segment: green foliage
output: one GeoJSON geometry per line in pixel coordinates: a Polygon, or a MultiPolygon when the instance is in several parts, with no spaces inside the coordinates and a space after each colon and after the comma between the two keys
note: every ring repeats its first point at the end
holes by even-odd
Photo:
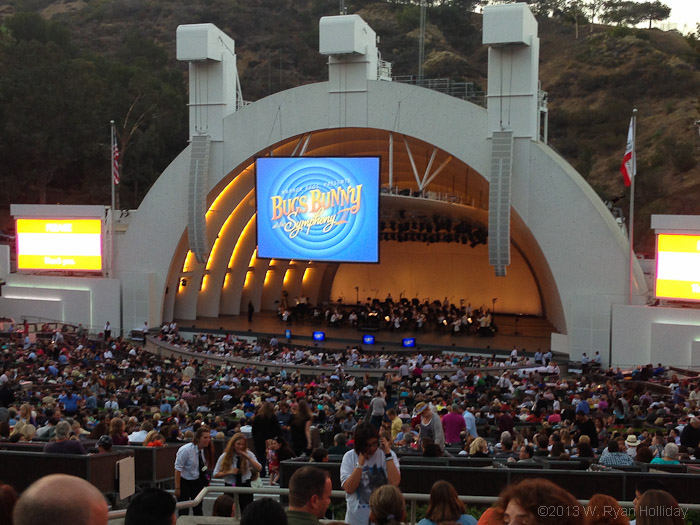
{"type": "Polygon", "coordinates": [[[396,12],[396,17],[403,31],[408,32],[417,28],[420,24],[420,8],[413,5],[406,5],[401,7],[401,9],[396,12]]]}
{"type": "Polygon", "coordinates": [[[126,35],[117,55],[122,60],[77,54],[67,37],[68,31],[57,22],[47,22],[31,13],[21,13],[7,20],[4,32],[15,37],[1,39],[0,67],[3,71],[0,82],[0,161],[9,173],[24,180],[30,191],[26,195],[5,193],[5,199],[47,202],[58,200],[65,202],[71,199],[63,193],[82,187],[98,202],[104,202],[109,194],[109,120],[113,118],[122,129],[129,129],[129,143],[122,141],[123,181],[124,204],[135,207],[158,175],[186,144],[186,100],[182,75],[166,67],[167,57],[161,48],[134,32],[126,35]],[[95,175],[104,173],[104,183],[98,183],[95,192],[95,175]]]}

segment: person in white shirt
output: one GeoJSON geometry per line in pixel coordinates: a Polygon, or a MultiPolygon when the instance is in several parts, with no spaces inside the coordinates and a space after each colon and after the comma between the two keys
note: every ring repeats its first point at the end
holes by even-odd
{"type": "MultiPolygon", "coordinates": [[[[203,425],[195,433],[193,442],[182,446],[178,449],[175,464],[174,482],[175,486],[175,495],[179,502],[194,499],[203,488],[208,485],[208,468],[203,450],[209,447],[210,439],[210,430],[203,425]]],[[[193,508],[193,515],[203,516],[202,503],[193,508]]],[[[189,514],[188,509],[180,510],[180,515],[189,514]]]]}
{"type": "MultiPolygon", "coordinates": [[[[213,472],[213,478],[223,478],[226,486],[250,487],[254,473],[262,471],[262,466],[259,462],[254,453],[247,448],[247,437],[242,433],[236,433],[229,441],[223,454],[219,457],[213,472]]],[[[253,494],[240,494],[239,499],[241,511],[249,504],[253,501],[253,494]]]]}
{"type": "Polygon", "coordinates": [[[129,443],[134,443],[138,444],[143,443],[148,433],[154,428],[152,423],[145,421],[141,426],[140,430],[131,433],[128,437],[129,443]]]}
{"type": "Polygon", "coordinates": [[[355,448],[344,454],[340,469],[340,477],[341,485],[346,494],[347,512],[344,520],[350,525],[368,525],[370,509],[369,504],[370,496],[374,489],[387,484],[398,486],[401,478],[398,459],[395,453],[391,450],[390,441],[380,436],[374,426],[366,422],[360,422],[356,427],[354,436],[355,442],[355,448]]]}

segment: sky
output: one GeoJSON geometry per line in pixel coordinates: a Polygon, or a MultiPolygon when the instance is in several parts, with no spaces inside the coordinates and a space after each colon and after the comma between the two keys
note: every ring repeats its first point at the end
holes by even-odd
{"type": "Polygon", "coordinates": [[[700,0],[660,0],[672,9],[669,21],[677,24],[677,29],[682,32],[695,31],[695,24],[700,21],[700,0]],[[687,28],[683,29],[685,25],[687,28]]]}

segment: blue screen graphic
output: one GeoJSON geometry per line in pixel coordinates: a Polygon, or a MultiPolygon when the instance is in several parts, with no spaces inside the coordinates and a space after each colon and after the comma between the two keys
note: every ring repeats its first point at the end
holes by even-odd
{"type": "Polygon", "coordinates": [[[375,336],[373,335],[364,335],[363,338],[363,343],[368,345],[372,345],[375,344],[375,336]]]}
{"type": "Polygon", "coordinates": [[[325,333],[321,331],[317,331],[313,332],[313,339],[316,341],[321,341],[325,340],[325,333]]]}
{"type": "Polygon", "coordinates": [[[291,339],[292,335],[292,334],[291,330],[287,329],[285,331],[285,338],[290,339],[291,339]]]}
{"type": "Polygon", "coordinates": [[[402,341],[402,346],[407,348],[411,348],[416,346],[416,342],[415,338],[403,338],[402,341]]]}
{"type": "Polygon", "coordinates": [[[256,180],[258,257],[323,261],[375,263],[379,261],[378,237],[379,179],[380,157],[261,157],[256,160],[256,180]]]}

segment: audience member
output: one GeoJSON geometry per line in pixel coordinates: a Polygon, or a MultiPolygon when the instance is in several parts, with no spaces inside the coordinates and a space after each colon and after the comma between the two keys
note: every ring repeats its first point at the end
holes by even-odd
{"type": "Polygon", "coordinates": [[[219,517],[234,517],[235,513],[235,499],[233,495],[229,494],[220,494],[214,502],[212,512],[212,516],[219,517]]]}
{"type": "Polygon", "coordinates": [[[584,525],[584,509],[580,504],[570,493],[551,482],[544,479],[536,478],[509,485],[501,492],[497,505],[502,511],[504,523],[510,524],[521,523],[535,523],[539,525],[584,525]],[[541,512],[543,508],[558,509],[550,514],[541,512]]]}
{"type": "Polygon", "coordinates": [[[386,484],[398,486],[401,478],[398,459],[395,453],[391,450],[389,441],[384,438],[380,439],[376,428],[370,423],[362,422],[357,425],[354,437],[354,449],[347,452],[344,456],[340,468],[341,486],[345,490],[347,508],[345,521],[352,525],[366,525],[369,518],[370,504],[370,495],[377,488],[386,484]]]}
{"type": "Polygon", "coordinates": [[[406,507],[404,498],[399,488],[392,485],[383,485],[374,490],[370,497],[370,507],[369,522],[378,525],[400,525],[405,520],[406,514],[406,507]]]}
{"type": "Polygon", "coordinates": [[[80,441],[76,439],[70,439],[71,425],[66,421],[61,421],[56,425],[55,434],[55,441],[51,441],[44,446],[44,453],[63,454],[86,454],[86,451],[80,441]]]}
{"type": "Polygon", "coordinates": [[[311,466],[307,466],[295,471],[289,482],[289,507],[287,511],[288,525],[297,525],[318,524],[320,519],[324,517],[330,503],[332,483],[327,471],[311,466]]]}
{"type": "Polygon", "coordinates": [[[646,491],[639,500],[635,508],[636,525],[683,525],[685,514],[678,504],[674,497],[666,491],[652,489],[646,491]]]}
{"type": "Polygon", "coordinates": [[[284,508],[276,501],[270,498],[263,498],[253,502],[247,506],[246,510],[242,513],[240,525],[260,525],[264,524],[287,525],[287,517],[284,508]]]}
{"type": "Polygon", "coordinates": [[[176,500],[171,494],[159,488],[149,487],[135,494],[131,499],[127,508],[124,525],[175,525],[177,519],[176,510],[176,500]]]}
{"type": "MultiPolygon", "coordinates": [[[[199,492],[209,483],[208,468],[204,453],[204,450],[208,448],[210,443],[210,432],[208,427],[202,426],[195,432],[192,442],[182,446],[178,449],[175,462],[174,482],[175,486],[175,495],[178,501],[186,501],[195,499],[199,492]]],[[[203,515],[202,505],[201,503],[193,508],[193,515],[203,515]]],[[[178,514],[183,515],[189,514],[188,509],[181,509],[178,514]]]]}
{"type": "Polygon", "coordinates": [[[17,493],[12,486],[0,482],[0,524],[13,525],[13,510],[17,500],[17,493]]]}
{"type": "MultiPolygon", "coordinates": [[[[226,486],[247,487],[251,487],[251,482],[255,474],[260,472],[262,467],[254,453],[247,448],[247,437],[242,433],[236,433],[229,441],[224,452],[219,458],[214,469],[213,476],[216,478],[223,478],[226,486]]],[[[241,511],[244,511],[247,506],[253,501],[253,494],[239,494],[239,502],[241,511]]]]}
{"type": "Polygon", "coordinates": [[[595,494],[590,500],[585,511],[585,525],[626,525],[630,522],[624,509],[619,504],[616,499],[610,496],[602,494],[595,494]]]}
{"type": "Polygon", "coordinates": [[[433,525],[445,523],[451,523],[461,525],[476,525],[477,522],[475,518],[469,515],[465,514],[465,506],[459,498],[453,485],[446,481],[438,481],[433,484],[430,493],[430,498],[425,518],[420,521],[417,525],[433,525]]]}
{"type": "Polygon", "coordinates": [[[72,476],[61,474],[54,474],[42,478],[35,482],[26,489],[16,503],[13,515],[15,525],[107,525],[108,519],[108,506],[103,496],[96,487],[85,480],[72,476]]]}

